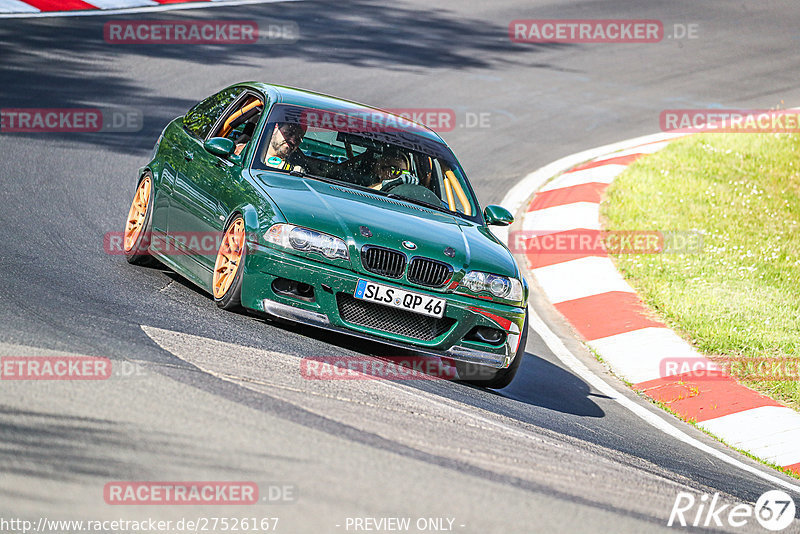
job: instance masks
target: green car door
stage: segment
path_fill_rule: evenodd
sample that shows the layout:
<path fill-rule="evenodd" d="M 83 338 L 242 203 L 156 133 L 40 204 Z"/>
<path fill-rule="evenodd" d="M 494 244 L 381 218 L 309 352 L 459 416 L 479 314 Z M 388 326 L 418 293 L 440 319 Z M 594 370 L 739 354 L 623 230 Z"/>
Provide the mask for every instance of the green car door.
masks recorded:
<path fill-rule="evenodd" d="M 153 202 L 152 231 L 160 237 L 167 234 L 168 228 L 169 209 L 171 205 L 171 196 L 177 177 L 178 169 L 182 167 L 183 156 L 178 146 L 183 144 L 183 138 L 186 134 L 183 128 L 182 119 L 179 118 L 170 123 L 163 132 L 159 145 L 157 155 L 161 171 L 156 177 Z"/>
<path fill-rule="evenodd" d="M 212 243 L 216 243 L 217 239 L 209 240 L 208 236 L 216 236 L 222 229 L 225 215 L 221 211 L 218 199 L 220 184 L 228 178 L 230 163 L 206 151 L 203 143 L 220 117 L 242 91 L 238 88 L 230 88 L 208 98 L 187 113 L 183 120 L 184 129 L 175 136 L 175 143 L 172 150 L 177 156 L 174 160 L 178 166 L 171 192 L 167 232 L 179 251 L 172 260 L 188 271 L 205 286 L 210 287 L 213 266 L 216 250 Z"/>

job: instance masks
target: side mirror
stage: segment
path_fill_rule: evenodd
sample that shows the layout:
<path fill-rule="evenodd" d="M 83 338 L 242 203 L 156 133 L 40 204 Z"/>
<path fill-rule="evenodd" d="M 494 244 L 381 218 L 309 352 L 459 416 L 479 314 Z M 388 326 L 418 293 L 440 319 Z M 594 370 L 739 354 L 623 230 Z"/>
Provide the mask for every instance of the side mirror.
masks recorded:
<path fill-rule="evenodd" d="M 484 211 L 484 219 L 488 225 L 507 226 L 514 222 L 514 216 L 506 209 L 497 205 L 487 205 Z"/>
<path fill-rule="evenodd" d="M 235 145 L 233 141 L 229 139 L 220 137 L 214 137 L 204 141 L 204 147 L 206 151 L 217 156 L 227 158 L 233 154 L 235 149 Z"/>

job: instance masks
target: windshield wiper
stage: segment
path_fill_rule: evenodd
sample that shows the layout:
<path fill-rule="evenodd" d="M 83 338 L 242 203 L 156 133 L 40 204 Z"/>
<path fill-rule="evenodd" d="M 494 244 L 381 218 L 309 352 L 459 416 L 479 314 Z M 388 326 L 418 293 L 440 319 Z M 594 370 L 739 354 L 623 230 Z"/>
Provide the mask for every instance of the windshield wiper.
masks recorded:
<path fill-rule="evenodd" d="M 404 196 L 391 193 L 383 193 L 389 198 L 400 200 L 419 205 L 449 214 L 456 214 L 456 213 L 446 208 L 439 206 L 423 201 L 409 198 Z"/>
<path fill-rule="evenodd" d="M 325 177 L 293 169 L 292 170 L 284 171 L 289 174 L 296 177 L 306 178 L 307 177 L 317 179 L 324 181 L 330 181 Z"/>

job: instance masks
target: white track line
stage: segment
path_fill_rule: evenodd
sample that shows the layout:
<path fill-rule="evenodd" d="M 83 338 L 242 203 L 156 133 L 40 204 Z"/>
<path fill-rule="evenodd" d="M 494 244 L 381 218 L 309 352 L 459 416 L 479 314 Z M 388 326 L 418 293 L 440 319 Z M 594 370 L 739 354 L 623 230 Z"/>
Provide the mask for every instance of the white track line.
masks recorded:
<path fill-rule="evenodd" d="M 637 384 L 674 375 L 677 371 L 661 369 L 660 361 L 668 359 L 674 362 L 680 362 L 682 358 L 697 364 L 702 363 L 703 369 L 720 370 L 719 366 L 705 358 L 673 331 L 664 327 L 649 327 L 588 341 L 587 344 L 599 352 L 604 360 L 621 376 L 633 384 Z M 642 358 L 643 351 L 647 351 L 648 357 Z"/>
<path fill-rule="evenodd" d="M 590 370 L 575 356 L 566 347 L 557 335 L 535 314 L 531 314 L 529 318 L 529 324 L 561 362 L 601 393 L 611 398 L 649 424 L 674 438 L 733 466 L 755 475 L 764 480 L 800 494 L 800 486 L 790 483 L 742 462 L 687 435 L 681 430 L 664 419 L 630 399 L 622 395 L 601 378 Z"/>
<path fill-rule="evenodd" d="M 298 2 L 303 0 L 214 0 L 202 2 L 189 2 L 177 4 L 168 4 L 153 6 L 123 9 L 104 9 L 85 11 L 41 12 L 0 13 L 0 19 L 79 17 L 113 15 L 130 14 L 198 9 L 204 9 L 232 6 L 286 2 Z"/>
<path fill-rule="evenodd" d="M 540 189 L 539 191 L 543 192 L 560 189 L 568 187 L 590 183 L 602 183 L 609 184 L 620 174 L 627 168 L 627 165 L 615 164 L 607 164 L 599 166 L 567 173 L 560 176 Z"/>
<path fill-rule="evenodd" d="M 154 7 L 162 5 L 152 0 L 90 0 L 89 3 L 102 10 L 123 9 L 128 9 L 142 7 Z"/>
<path fill-rule="evenodd" d="M 585 257 L 552 265 L 537 268 L 532 270 L 537 280 L 551 303 L 556 304 L 562 302 L 596 295 L 614 291 L 634 293 L 633 288 L 627 283 L 608 257 Z"/>
<path fill-rule="evenodd" d="M 792 465 L 800 463 L 800 419 L 797 412 L 787 407 L 763 406 L 701 422 L 699 425 L 714 434 L 724 436 L 731 445 L 749 451 L 753 454 L 778 465 Z M 756 436 L 752 431 L 755 427 L 760 431 Z"/>
<path fill-rule="evenodd" d="M 599 213 L 599 204 L 592 202 L 575 202 L 567 204 L 560 205 L 529 212 L 522 222 L 522 229 L 526 232 L 533 232 L 542 235 L 579 229 L 594 230 L 600 230 Z"/>
<path fill-rule="evenodd" d="M 614 400 L 647 423 L 674 438 L 722 461 L 771 483 L 800 494 L 800 487 L 747 464 L 688 435 L 673 424 L 634 401 L 622 395 L 599 376 L 594 373 L 569 350 L 555 333 L 534 313 L 529 316 L 529 325 L 541 338 L 557 358 L 567 367 L 596 389 Z M 546 181 L 576 165 L 601 156 L 615 157 L 611 152 L 630 149 L 641 144 L 667 140 L 684 135 L 663 133 L 633 139 L 592 149 L 562 158 L 529 174 L 508 192 L 501 204 L 513 214 L 519 213 L 523 206 Z"/>
<path fill-rule="evenodd" d="M 0 0 L 0 13 L 12 12 L 13 13 L 37 13 L 40 11 L 38 9 L 20 0 Z"/>

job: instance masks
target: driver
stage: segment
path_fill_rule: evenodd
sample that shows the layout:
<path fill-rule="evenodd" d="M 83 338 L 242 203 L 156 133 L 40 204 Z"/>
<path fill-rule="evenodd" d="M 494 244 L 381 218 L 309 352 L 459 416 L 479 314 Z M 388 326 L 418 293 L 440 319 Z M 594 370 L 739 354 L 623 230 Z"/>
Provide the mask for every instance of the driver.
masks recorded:
<path fill-rule="evenodd" d="M 381 156 L 376 160 L 373 166 L 373 174 L 377 181 L 367 187 L 378 190 L 385 190 L 401 184 L 418 184 L 419 180 L 417 176 L 410 172 L 410 168 L 408 156 L 400 150 L 395 148 L 389 148 L 383 152 Z"/>
<path fill-rule="evenodd" d="M 279 168 L 285 170 L 304 170 L 298 165 L 299 155 L 297 149 L 301 143 L 305 135 L 307 129 L 304 125 L 296 123 L 276 123 L 273 132 L 262 161 L 270 167 Z"/>

